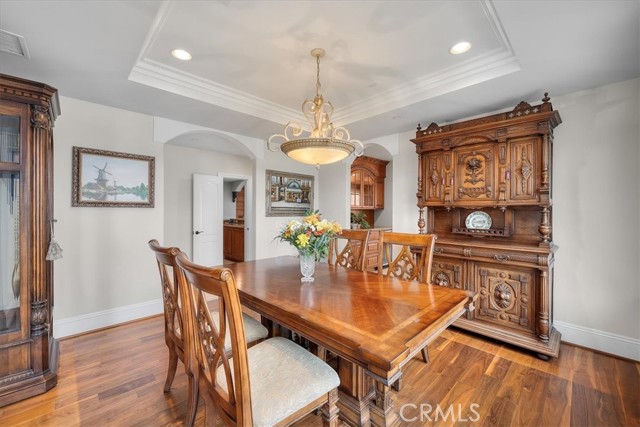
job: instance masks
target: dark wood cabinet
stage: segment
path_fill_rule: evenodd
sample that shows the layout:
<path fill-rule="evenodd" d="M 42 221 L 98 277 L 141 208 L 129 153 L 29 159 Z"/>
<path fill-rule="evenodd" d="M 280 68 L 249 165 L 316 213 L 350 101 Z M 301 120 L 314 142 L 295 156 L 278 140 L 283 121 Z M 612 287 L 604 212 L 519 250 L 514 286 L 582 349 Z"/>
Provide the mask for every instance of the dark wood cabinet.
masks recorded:
<path fill-rule="evenodd" d="M 243 262 L 244 260 L 244 226 L 238 225 L 224 225 L 223 230 L 223 254 L 224 258 L 232 261 Z"/>
<path fill-rule="evenodd" d="M 52 334 L 53 281 L 52 262 L 45 259 L 49 242 L 53 208 L 53 147 L 52 128 L 59 111 L 57 90 L 47 85 L 0 74 L 0 369 L 0 407 L 47 391 L 56 384 L 57 346 Z"/>
<path fill-rule="evenodd" d="M 523 101 L 511 111 L 442 126 L 433 123 L 425 129 L 418 128 L 414 141 L 419 159 L 417 199 L 419 211 L 418 225 L 421 233 L 438 234 L 433 262 L 431 281 L 437 285 L 470 290 L 480 294 L 476 310 L 455 322 L 457 326 L 535 351 L 542 356 L 558 356 L 560 335 L 553 326 L 552 302 L 554 254 L 557 249 L 552 240 L 552 178 L 551 174 L 553 129 L 562 122 L 546 94 L 542 104 L 533 106 Z"/>

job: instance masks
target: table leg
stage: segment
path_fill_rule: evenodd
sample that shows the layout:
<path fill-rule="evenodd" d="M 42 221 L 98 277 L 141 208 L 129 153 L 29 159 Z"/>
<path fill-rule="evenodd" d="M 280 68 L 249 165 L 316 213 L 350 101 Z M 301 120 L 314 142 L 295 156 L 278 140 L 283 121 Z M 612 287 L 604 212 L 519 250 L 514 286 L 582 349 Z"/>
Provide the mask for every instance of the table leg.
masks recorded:
<path fill-rule="evenodd" d="M 364 369 L 342 358 L 338 357 L 337 362 L 338 364 L 337 369 L 340 380 L 338 406 L 340 410 L 339 417 L 348 425 L 354 427 L 367 427 L 371 426 L 370 413 L 370 402 L 374 395 L 373 379 L 366 375 Z"/>
<path fill-rule="evenodd" d="M 287 329 L 276 323 L 264 316 L 261 316 L 261 323 L 268 331 L 268 338 L 277 337 L 282 336 L 289 339 L 291 338 L 291 332 Z"/>
<path fill-rule="evenodd" d="M 375 396 L 370 407 L 371 421 L 373 426 L 378 427 L 395 427 L 399 425 L 401 421 L 395 409 L 391 394 L 390 386 L 386 385 L 381 382 L 376 380 L 375 383 Z"/>

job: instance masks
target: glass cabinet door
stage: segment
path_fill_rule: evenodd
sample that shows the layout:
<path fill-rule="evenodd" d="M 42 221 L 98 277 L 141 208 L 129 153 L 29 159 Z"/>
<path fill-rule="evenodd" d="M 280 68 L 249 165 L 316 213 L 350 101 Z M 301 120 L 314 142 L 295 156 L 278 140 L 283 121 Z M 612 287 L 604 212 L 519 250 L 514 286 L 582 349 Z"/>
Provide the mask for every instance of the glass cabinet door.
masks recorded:
<path fill-rule="evenodd" d="M 20 166 L 20 116 L 0 114 L 0 334 L 21 330 L 20 318 L 21 296 L 20 263 Z"/>
<path fill-rule="evenodd" d="M 363 173 L 363 206 L 365 207 L 369 207 L 373 208 L 374 204 L 374 180 L 373 176 L 367 173 Z"/>
<path fill-rule="evenodd" d="M 357 207 L 361 206 L 361 196 L 362 176 L 362 172 L 358 171 L 354 171 L 351 176 L 351 207 Z"/>

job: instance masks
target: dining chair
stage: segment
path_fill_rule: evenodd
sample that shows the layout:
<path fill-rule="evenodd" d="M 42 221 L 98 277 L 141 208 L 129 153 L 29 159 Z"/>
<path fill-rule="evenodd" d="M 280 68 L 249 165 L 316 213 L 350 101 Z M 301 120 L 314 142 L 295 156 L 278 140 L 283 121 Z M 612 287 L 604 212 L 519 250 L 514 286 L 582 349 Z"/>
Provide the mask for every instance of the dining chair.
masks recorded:
<path fill-rule="evenodd" d="M 148 242 L 150 248 L 154 252 L 159 270 L 162 289 L 164 312 L 165 342 L 169 350 L 169 365 L 164 388 L 165 393 L 170 391 L 176 373 L 178 360 L 182 361 L 189 379 L 189 391 L 187 413 L 185 425 L 192 426 L 194 422 L 197 409 L 198 396 L 197 385 L 194 385 L 193 370 L 188 365 L 188 359 L 185 353 L 187 348 L 184 338 L 185 327 L 184 322 L 184 305 L 178 286 L 177 273 L 178 269 L 174 259 L 180 251 L 177 247 L 162 247 L 157 240 L 153 239 Z M 246 334 L 248 342 L 254 343 L 267 337 L 268 330 L 258 321 L 243 313 L 245 320 Z M 231 347 L 230 341 L 225 345 L 228 352 Z"/>
<path fill-rule="evenodd" d="M 369 230 L 358 230 L 344 229 L 342 232 L 331 240 L 329 248 L 328 263 L 331 265 L 339 265 L 346 268 L 364 271 L 365 267 L 367 249 L 369 234 Z M 340 242 L 344 240 L 344 246 L 340 249 Z"/>
<path fill-rule="evenodd" d="M 431 276 L 431 268 L 435 243 L 437 236 L 433 234 L 416 234 L 382 231 L 380 235 L 380 245 L 381 249 L 378 261 L 378 274 L 397 277 L 407 281 L 416 280 L 421 283 L 430 284 Z M 426 345 L 420 349 L 424 363 L 429 363 L 429 358 L 428 351 Z M 399 389 L 400 385 L 398 383 L 395 388 Z M 386 262 L 388 265 L 384 269 Z"/>
<path fill-rule="evenodd" d="M 394 276 L 406 280 L 417 280 L 422 283 L 430 283 L 431 268 L 435 243 L 437 236 L 434 234 L 416 234 L 382 231 L 380 235 L 380 240 L 379 244 L 381 249 L 378 261 L 378 274 L 383 274 L 389 276 Z"/>
<path fill-rule="evenodd" d="M 205 426 L 215 426 L 217 416 L 222 420 L 223 425 L 238 427 L 286 426 L 305 416 L 316 409 L 320 409 L 324 427 L 337 427 L 339 422 L 337 405 L 339 378 L 335 371 L 324 362 L 294 343 L 281 337 L 270 338 L 250 348 L 247 347 L 238 291 L 232 271 L 224 267 L 206 267 L 191 263 L 183 252 L 175 258 L 179 269 L 178 279 L 185 297 L 187 332 L 187 343 L 192 346 L 198 381 L 199 391 L 205 402 Z M 207 305 L 208 296 L 217 296 L 219 301 L 218 322 L 214 321 Z M 224 344 L 228 336 L 231 342 L 231 353 L 224 352 Z"/>

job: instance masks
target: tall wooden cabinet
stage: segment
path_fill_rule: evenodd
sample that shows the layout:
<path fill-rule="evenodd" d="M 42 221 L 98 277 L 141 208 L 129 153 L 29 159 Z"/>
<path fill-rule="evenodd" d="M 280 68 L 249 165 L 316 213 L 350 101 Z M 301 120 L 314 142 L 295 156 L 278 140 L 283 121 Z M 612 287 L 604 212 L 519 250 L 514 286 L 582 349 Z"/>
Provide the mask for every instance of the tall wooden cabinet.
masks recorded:
<path fill-rule="evenodd" d="M 57 347 L 52 336 L 52 320 L 53 278 L 52 262 L 46 260 L 53 209 L 53 151 L 52 126 L 59 112 L 57 91 L 50 86 L 0 74 L 0 407 L 49 390 L 56 384 Z"/>
<path fill-rule="evenodd" d="M 553 327 L 553 275 L 555 246 L 552 237 L 552 153 L 553 129 L 562 122 L 546 94 L 542 104 L 532 106 L 522 101 L 512 111 L 443 126 L 433 123 L 425 129 L 418 127 L 414 141 L 419 158 L 418 199 L 420 233 L 437 233 L 431 281 L 438 285 L 475 291 L 480 295 L 476 310 L 456 322 L 456 326 L 485 335 L 534 351 L 542 357 L 558 356 L 560 335 Z"/>

